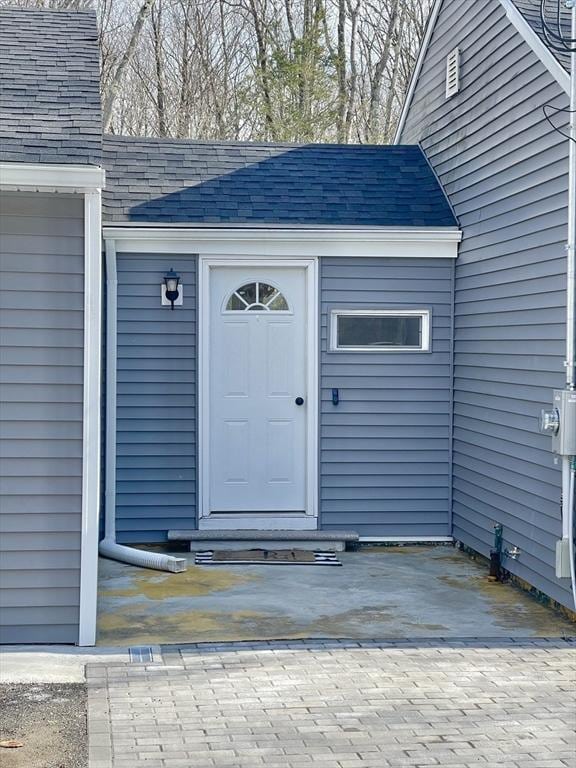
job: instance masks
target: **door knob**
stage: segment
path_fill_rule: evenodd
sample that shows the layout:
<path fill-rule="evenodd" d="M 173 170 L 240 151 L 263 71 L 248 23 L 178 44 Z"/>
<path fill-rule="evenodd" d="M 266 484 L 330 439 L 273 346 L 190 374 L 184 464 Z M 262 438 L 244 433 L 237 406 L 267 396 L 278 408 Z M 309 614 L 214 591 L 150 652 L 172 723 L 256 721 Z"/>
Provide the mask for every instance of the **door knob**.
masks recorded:
<path fill-rule="evenodd" d="M 295 400 L 296 405 L 300 406 L 304 404 L 304 398 L 299 396 Z"/>

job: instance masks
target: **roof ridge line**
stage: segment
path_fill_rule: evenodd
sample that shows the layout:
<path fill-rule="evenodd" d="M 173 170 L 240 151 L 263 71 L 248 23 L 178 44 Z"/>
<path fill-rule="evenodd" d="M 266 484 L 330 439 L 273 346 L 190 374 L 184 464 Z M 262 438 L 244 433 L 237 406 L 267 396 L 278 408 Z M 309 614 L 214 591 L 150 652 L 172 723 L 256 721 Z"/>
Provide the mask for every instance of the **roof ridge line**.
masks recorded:
<path fill-rule="evenodd" d="M 305 143 L 272 141 L 228 140 L 224 139 L 202 139 L 152 136 L 134 136 L 123 134 L 103 134 L 103 144 L 116 142 L 123 143 L 135 142 L 166 144 L 210 146 L 248 147 L 263 148 L 281 147 L 298 149 L 309 148 L 359 149 L 363 150 L 370 149 L 388 149 L 397 148 L 402 145 L 388 144 L 379 144 L 323 142 L 309 142 Z M 408 148 L 416 145 L 403 145 Z"/>

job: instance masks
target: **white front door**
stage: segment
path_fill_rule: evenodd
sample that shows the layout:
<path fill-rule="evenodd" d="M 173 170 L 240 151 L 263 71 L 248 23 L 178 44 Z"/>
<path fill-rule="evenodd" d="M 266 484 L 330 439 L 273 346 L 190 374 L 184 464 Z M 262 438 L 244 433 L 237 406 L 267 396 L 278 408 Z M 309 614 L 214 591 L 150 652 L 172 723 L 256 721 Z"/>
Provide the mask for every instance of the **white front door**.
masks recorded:
<path fill-rule="evenodd" d="M 217 266 L 209 269 L 209 326 L 207 330 L 208 382 L 208 438 L 204 444 L 208 454 L 208 498 L 204 505 L 204 514 L 238 520 L 252 517 L 260 522 L 248 527 L 276 527 L 274 522 L 287 515 L 295 517 L 307 515 L 307 420 L 309 411 L 307 385 L 307 293 L 306 268 L 295 266 Z"/>

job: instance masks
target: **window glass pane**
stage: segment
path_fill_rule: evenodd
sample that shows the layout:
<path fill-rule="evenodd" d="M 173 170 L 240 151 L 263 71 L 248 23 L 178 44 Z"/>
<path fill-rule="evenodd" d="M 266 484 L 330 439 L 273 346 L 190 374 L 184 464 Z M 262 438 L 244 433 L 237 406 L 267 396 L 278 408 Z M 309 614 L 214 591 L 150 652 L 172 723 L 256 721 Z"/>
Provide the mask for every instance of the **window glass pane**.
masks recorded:
<path fill-rule="evenodd" d="M 265 283 L 255 283 L 246 284 L 236 290 L 227 301 L 226 308 L 227 311 L 257 311 L 261 312 L 276 311 L 287 311 L 289 308 L 287 302 L 278 289 Z"/>
<path fill-rule="evenodd" d="M 340 315 L 337 322 L 338 332 L 338 347 L 368 347 L 373 348 L 384 347 L 421 347 L 421 334 L 422 318 L 418 316 L 398 316 Z"/>
<path fill-rule="evenodd" d="M 266 304 L 272 297 L 276 291 L 274 287 L 264 283 L 259 283 L 259 296 L 258 301 L 262 304 Z"/>
<path fill-rule="evenodd" d="M 282 294 L 278 294 L 268 305 L 268 309 L 275 311 L 287 311 L 289 308 L 287 302 Z"/>
<path fill-rule="evenodd" d="M 229 311 L 233 311 L 242 310 L 246 309 L 246 304 L 241 300 L 239 296 L 235 292 L 230 298 L 227 304 L 226 309 Z"/>
<path fill-rule="evenodd" d="M 237 292 L 249 305 L 254 303 L 257 301 L 256 290 L 256 283 L 253 283 L 242 286 Z"/>

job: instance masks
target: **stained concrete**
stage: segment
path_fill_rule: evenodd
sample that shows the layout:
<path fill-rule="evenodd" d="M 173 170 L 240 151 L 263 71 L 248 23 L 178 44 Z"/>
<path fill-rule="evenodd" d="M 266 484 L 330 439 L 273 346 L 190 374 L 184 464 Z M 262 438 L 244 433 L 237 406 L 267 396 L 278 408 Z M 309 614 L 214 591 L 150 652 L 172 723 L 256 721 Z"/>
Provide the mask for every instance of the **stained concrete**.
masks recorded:
<path fill-rule="evenodd" d="M 194 566 L 192 554 L 188 554 L 188 571 L 178 574 L 161 573 L 107 560 L 100 562 L 98 641 L 100 645 L 117 645 L 238 641 L 262 639 L 321 638 L 382 639 L 432 637 L 456 638 L 477 637 L 553 637 L 574 635 L 575 625 L 515 587 L 489 582 L 485 565 L 448 546 L 367 547 L 356 552 L 340 553 L 344 567 Z"/>

